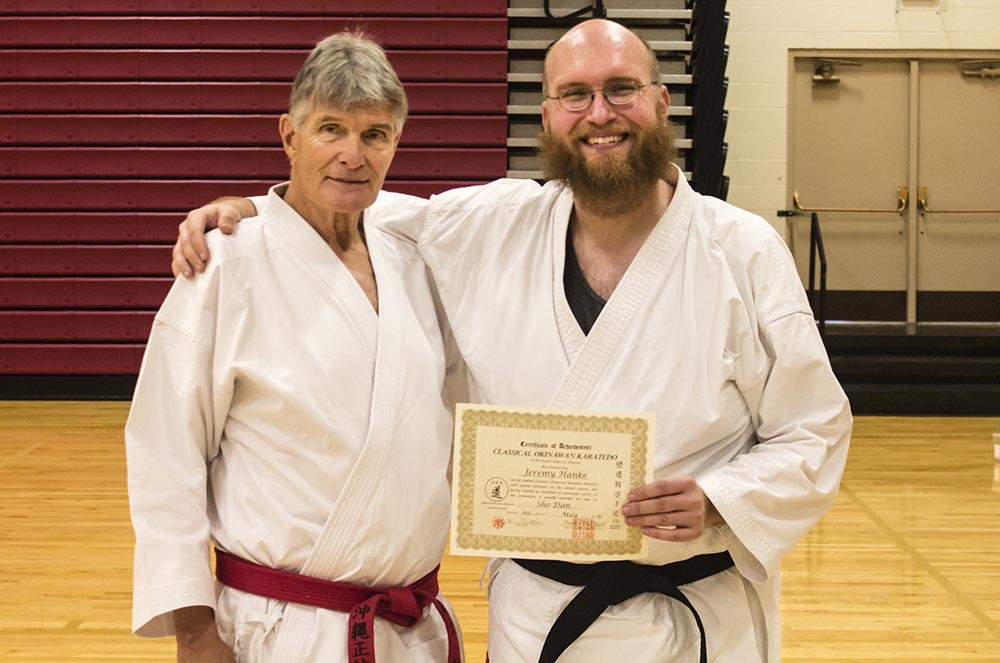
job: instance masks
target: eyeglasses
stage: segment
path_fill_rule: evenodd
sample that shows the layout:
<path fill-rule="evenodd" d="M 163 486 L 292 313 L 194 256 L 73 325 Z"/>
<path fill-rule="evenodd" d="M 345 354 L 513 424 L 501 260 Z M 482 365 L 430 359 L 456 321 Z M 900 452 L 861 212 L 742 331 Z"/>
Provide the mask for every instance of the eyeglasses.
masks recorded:
<path fill-rule="evenodd" d="M 616 82 L 607 84 L 599 89 L 606 101 L 612 106 L 624 106 L 636 102 L 642 90 L 650 84 L 639 84 L 631 82 Z M 591 107 L 597 89 L 583 88 L 571 88 L 557 96 L 549 96 L 545 98 L 556 100 L 565 111 L 572 112 L 583 112 Z"/>

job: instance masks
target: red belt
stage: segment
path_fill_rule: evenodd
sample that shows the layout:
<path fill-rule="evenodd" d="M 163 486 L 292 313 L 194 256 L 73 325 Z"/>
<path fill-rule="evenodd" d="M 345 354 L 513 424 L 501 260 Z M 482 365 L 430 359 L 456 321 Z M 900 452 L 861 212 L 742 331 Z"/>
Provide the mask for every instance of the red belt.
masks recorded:
<path fill-rule="evenodd" d="M 381 589 L 321 579 L 259 565 L 216 548 L 216 576 L 224 585 L 238 590 L 273 599 L 337 611 L 350 613 L 348 628 L 348 655 L 350 663 L 375 663 L 373 619 L 377 616 L 404 627 L 413 626 L 419 621 L 426 606 L 434 605 L 441 617 L 448 633 L 448 663 L 462 663 L 456 628 L 448 612 L 437 597 L 439 591 L 437 577 L 439 567 L 416 582 L 405 587 Z"/>

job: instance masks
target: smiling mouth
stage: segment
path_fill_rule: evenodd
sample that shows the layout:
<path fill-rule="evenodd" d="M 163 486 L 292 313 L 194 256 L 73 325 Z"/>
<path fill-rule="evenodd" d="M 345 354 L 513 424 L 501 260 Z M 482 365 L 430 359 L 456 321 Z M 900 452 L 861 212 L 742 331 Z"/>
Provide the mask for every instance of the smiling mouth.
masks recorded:
<path fill-rule="evenodd" d="M 594 146 L 617 144 L 625 141 L 628 137 L 627 133 L 608 136 L 586 136 L 581 139 L 584 144 Z"/>
<path fill-rule="evenodd" d="M 337 178 L 330 177 L 330 179 L 336 182 L 351 185 L 362 185 L 367 183 L 367 179 L 359 180 L 352 180 Z"/>

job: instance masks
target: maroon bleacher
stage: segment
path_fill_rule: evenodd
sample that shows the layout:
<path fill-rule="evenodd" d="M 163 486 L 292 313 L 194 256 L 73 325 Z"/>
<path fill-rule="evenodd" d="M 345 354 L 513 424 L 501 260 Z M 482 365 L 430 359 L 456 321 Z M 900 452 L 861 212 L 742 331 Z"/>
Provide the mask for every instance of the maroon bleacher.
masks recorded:
<path fill-rule="evenodd" d="M 286 109 L 290 80 L 316 39 L 345 28 L 360 28 L 384 45 L 407 90 L 412 111 L 385 188 L 422 196 L 503 176 L 506 171 L 506 2 L 495 0 L 252 0 L 0 0 L 0 376 L 8 385 L 19 376 L 130 376 L 137 373 L 152 317 L 172 283 L 169 268 L 170 248 L 183 212 L 222 194 L 259 194 L 288 174 L 277 132 L 277 118 Z"/>
<path fill-rule="evenodd" d="M 33 80 L 74 81 L 84 78 L 91 80 L 224 81 L 272 81 L 282 83 L 290 82 L 310 49 L 243 50 L 208 48 L 139 49 L 105 48 L 80 51 L 67 55 L 51 49 L 30 48 L 12 49 L 0 43 L 0 76 L 10 80 Z M 496 72 L 506 73 L 506 56 L 504 52 L 463 50 L 422 50 L 389 50 L 389 57 L 401 78 L 410 81 L 496 81 Z"/>
<path fill-rule="evenodd" d="M 0 148 L 30 146 L 143 146 L 148 149 L 157 147 L 225 145 L 231 147 L 259 146 L 274 143 L 277 135 L 278 114 L 157 114 L 67 114 L 16 113 L 0 115 Z M 406 123 L 403 150 L 408 145 L 466 147 L 502 146 L 506 135 L 506 115 L 414 115 Z"/>

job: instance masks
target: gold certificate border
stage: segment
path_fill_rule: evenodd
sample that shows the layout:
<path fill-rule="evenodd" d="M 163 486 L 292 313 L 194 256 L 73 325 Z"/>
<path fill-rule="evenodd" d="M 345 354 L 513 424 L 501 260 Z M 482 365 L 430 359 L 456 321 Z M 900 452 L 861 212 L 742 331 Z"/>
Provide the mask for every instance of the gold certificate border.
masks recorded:
<path fill-rule="evenodd" d="M 637 527 L 628 527 L 625 541 L 587 541 L 550 537 L 517 537 L 477 534 L 473 530 L 473 513 L 476 491 L 475 478 L 477 430 L 479 426 L 539 430 L 626 433 L 631 435 L 630 487 L 646 484 L 645 469 L 649 431 L 647 419 L 633 417 L 555 414 L 494 410 L 466 409 L 461 412 L 460 440 L 461 450 L 458 472 L 458 512 L 456 542 L 463 549 L 571 555 L 632 555 L 641 552 L 643 541 L 641 529 Z"/>

